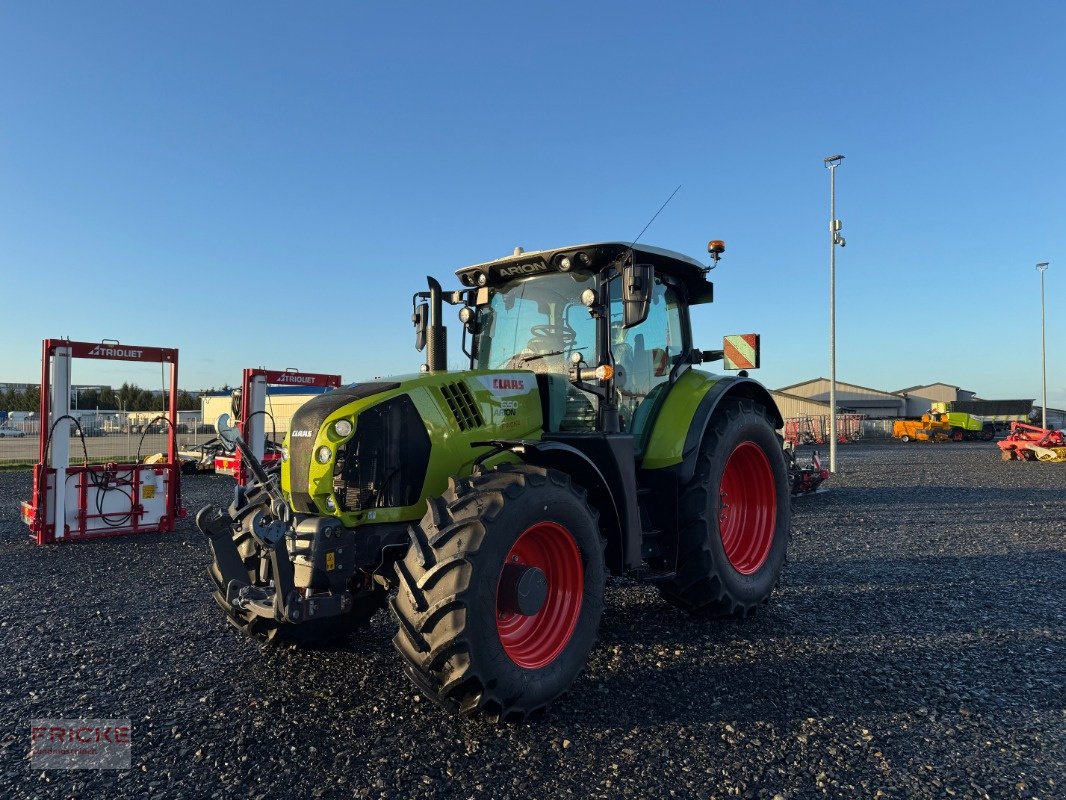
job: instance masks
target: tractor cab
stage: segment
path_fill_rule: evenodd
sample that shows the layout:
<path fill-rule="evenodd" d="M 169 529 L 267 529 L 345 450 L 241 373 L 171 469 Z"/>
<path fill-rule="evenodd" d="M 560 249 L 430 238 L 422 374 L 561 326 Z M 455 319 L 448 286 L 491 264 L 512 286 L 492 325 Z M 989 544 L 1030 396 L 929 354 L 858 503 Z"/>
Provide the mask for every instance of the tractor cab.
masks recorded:
<path fill-rule="evenodd" d="M 538 375 L 547 401 L 546 432 L 631 433 L 640 445 L 669 385 L 690 365 L 703 359 L 692 343 L 688 305 L 712 301 L 713 286 L 706 278 L 707 268 L 684 255 L 657 248 L 616 243 L 600 243 L 536 252 L 518 252 L 507 258 L 457 270 L 461 283 L 477 288 L 462 293 L 467 304 L 460 314 L 471 340 L 471 369 L 528 370 Z"/>

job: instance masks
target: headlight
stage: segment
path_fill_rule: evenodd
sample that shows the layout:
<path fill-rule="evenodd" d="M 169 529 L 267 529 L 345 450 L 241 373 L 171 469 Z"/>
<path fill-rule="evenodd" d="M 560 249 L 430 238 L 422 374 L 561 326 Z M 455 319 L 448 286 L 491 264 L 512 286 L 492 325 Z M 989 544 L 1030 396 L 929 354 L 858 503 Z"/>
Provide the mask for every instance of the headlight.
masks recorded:
<path fill-rule="evenodd" d="M 329 511 L 336 511 L 336 504 L 331 496 L 327 496 L 325 500 L 325 505 Z"/>
<path fill-rule="evenodd" d="M 353 429 L 352 423 L 348 420 L 342 419 L 334 423 L 334 430 L 337 435 L 341 437 L 347 437 L 352 433 Z"/>
<path fill-rule="evenodd" d="M 330 460 L 332 456 L 332 450 L 327 446 L 320 446 L 316 453 L 316 459 L 321 464 L 327 464 Z"/>

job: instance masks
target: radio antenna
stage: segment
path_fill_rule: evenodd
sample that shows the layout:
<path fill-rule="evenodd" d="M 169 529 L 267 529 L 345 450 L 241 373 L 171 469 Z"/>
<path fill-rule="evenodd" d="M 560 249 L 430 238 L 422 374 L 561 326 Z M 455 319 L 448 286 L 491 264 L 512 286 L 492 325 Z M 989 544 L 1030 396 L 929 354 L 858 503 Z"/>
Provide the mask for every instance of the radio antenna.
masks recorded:
<path fill-rule="evenodd" d="M 669 203 L 681 187 L 680 183 L 671 194 L 655 213 L 637 236 L 629 246 L 630 251 L 640 239 L 661 212 Z"/>

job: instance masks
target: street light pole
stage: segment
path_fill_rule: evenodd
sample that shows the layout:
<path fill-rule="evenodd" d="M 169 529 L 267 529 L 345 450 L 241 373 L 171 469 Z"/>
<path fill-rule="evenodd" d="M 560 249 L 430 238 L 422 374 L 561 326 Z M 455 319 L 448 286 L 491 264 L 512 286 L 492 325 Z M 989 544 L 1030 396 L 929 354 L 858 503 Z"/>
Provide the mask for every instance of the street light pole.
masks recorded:
<path fill-rule="evenodd" d="M 1044 276 L 1050 262 L 1040 262 L 1035 266 L 1040 273 L 1041 287 L 1041 356 L 1042 378 L 1042 428 L 1047 429 L 1047 404 L 1046 381 L 1046 358 L 1045 335 L 1045 313 L 1044 290 Z"/>
<path fill-rule="evenodd" d="M 830 295 L 829 299 L 830 319 L 830 409 L 830 452 L 829 471 L 834 474 L 837 470 L 836 461 L 837 439 L 836 366 L 836 332 L 835 309 L 835 250 L 837 246 L 844 246 L 846 240 L 840 235 L 841 225 L 835 214 L 835 171 L 845 157 L 838 154 L 824 158 L 824 162 L 830 173 Z"/>

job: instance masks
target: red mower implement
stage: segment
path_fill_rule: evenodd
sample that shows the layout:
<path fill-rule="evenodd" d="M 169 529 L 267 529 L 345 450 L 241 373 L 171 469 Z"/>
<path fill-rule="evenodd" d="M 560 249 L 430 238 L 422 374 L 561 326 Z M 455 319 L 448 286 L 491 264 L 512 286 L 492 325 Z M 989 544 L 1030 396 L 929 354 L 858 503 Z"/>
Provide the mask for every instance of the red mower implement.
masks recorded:
<path fill-rule="evenodd" d="M 1012 422 L 1010 435 L 997 443 L 1004 461 L 1021 460 L 1055 462 L 1066 462 L 1066 437 L 1061 430 L 1051 430 L 1017 422 Z"/>

